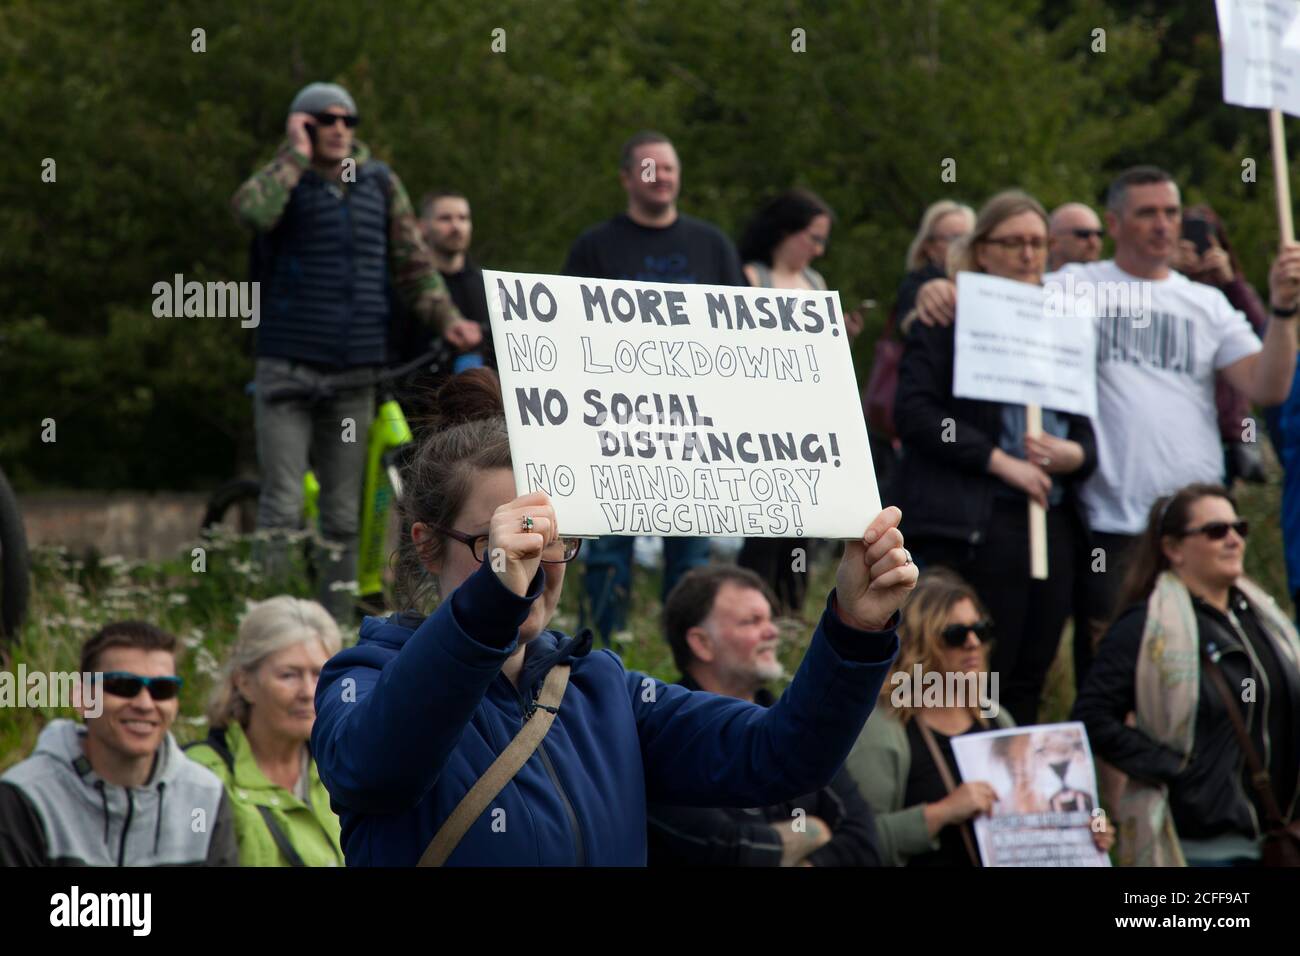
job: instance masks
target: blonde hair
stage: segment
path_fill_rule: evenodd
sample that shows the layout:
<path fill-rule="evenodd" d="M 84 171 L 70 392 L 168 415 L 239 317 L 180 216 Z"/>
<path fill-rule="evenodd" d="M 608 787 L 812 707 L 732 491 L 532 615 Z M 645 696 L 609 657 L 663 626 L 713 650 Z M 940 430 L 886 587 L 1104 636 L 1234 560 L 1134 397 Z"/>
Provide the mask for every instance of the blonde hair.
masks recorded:
<path fill-rule="evenodd" d="M 958 242 L 950 244 L 946 270 L 951 278 L 961 271 L 982 272 L 975 260 L 975 247 L 987 238 L 1002 222 L 1026 212 L 1032 212 L 1038 215 L 1043 222 L 1046 231 L 1049 221 L 1046 211 L 1039 201 L 1029 194 L 1017 189 L 1010 189 L 996 194 L 986 202 L 980 210 L 971 233 Z"/>
<path fill-rule="evenodd" d="M 917 231 L 907 251 L 905 266 L 906 272 L 922 268 L 928 263 L 922 250 L 925 242 L 932 238 L 931 234 L 938 221 L 951 214 L 961 214 L 972 221 L 976 218 L 974 210 L 968 205 L 951 200 L 941 200 L 931 204 L 925 211 Z"/>
<path fill-rule="evenodd" d="M 987 613 L 974 588 L 955 572 L 943 567 L 932 567 L 923 573 L 902 611 L 898 630 L 900 649 L 893 673 L 885 682 L 880 693 L 880 706 L 888 705 L 901 723 L 906 724 L 920 708 L 916 706 L 895 707 L 891 696 L 898 685 L 894 675 L 904 674 L 909 683 L 913 680 L 915 665 L 920 664 L 922 674 L 933 672 L 943 674 L 939 662 L 941 653 L 945 648 L 941 637 L 953 608 L 964 599 L 971 601 L 981 618 L 987 617 Z M 984 660 L 980 670 L 988 670 L 988 643 L 983 643 L 980 650 Z M 914 691 L 910 699 L 915 705 L 920 695 Z M 980 710 L 977 702 L 970 707 L 973 714 Z"/>
<path fill-rule="evenodd" d="M 211 696 L 207 711 L 209 726 L 221 729 L 234 722 L 246 727 L 250 714 L 250 705 L 237 689 L 235 681 L 238 674 L 248 674 L 256 670 L 267 657 L 289 647 L 312 640 L 318 641 L 328 657 L 338 653 L 341 648 L 341 636 L 337 624 L 327 610 L 318 602 L 281 595 L 252 605 L 239 627 L 238 635 L 220 679 Z"/>

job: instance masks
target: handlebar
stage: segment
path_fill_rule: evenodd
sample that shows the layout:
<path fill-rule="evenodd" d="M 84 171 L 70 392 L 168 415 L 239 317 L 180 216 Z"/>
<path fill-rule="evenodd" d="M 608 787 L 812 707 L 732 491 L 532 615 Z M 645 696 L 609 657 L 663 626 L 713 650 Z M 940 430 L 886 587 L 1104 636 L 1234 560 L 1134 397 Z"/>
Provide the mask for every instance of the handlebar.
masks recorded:
<path fill-rule="evenodd" d="M 317 383 L 279 386 L 267 390 L 262 396 L 267 403 L 274 403 L 304 399 L 314 402 L 331 398 L 340 391 L 375 387 L 382 384 L 400 379 L 426 366 L 431 365 L 438 359 L 441 353 L 439 349 L 431 349 L 414 359 L 390 369 L 377 370 L 373 368 L 341 372 L 327 376 Z"/>

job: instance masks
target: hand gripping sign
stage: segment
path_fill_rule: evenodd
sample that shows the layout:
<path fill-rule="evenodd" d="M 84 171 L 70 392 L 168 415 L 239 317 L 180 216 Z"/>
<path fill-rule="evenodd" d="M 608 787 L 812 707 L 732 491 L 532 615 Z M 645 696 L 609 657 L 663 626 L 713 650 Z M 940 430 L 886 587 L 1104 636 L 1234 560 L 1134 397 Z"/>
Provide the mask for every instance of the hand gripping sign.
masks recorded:
<path fill-rule="evenodd" d="M 1280 237 L 1284 244 L 1294 240 L 1288 167 L 1282 112 L 1295 116 L 1300 115 L 1300 4 L 1285 0 L 1216 0 L 1221 39 L 1224 98 L 1226 103 L 1247 107 L 1261 107 L 1270 109 L 1270 129 Z"/>
<path fill-rule="evenodd" d="M 552 496 L 565 535 L 622 535 L 857 538 L 881 509 L 838 293 L 641 282 L 484 271 L 518 494 L 541 489 Z"/>

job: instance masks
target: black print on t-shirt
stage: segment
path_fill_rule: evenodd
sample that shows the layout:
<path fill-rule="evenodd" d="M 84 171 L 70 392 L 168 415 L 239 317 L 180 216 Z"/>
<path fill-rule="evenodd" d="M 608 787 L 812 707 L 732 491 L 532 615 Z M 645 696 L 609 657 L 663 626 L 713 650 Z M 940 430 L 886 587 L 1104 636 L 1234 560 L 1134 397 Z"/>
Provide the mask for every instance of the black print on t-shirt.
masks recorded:
<path fill-rule="evenodd" d="M 1194 325 L 1192 319 L 1165 312 L 1154 312 L 1135 318 L 1128 316 L 1108 315 L 1101 318 L 1099 326 L 1097 360 L 1099 364 L 1110 362 L 1125 362 L 1193 376 L 1196 366 Z"/>
<path fill-rule="evenodd" d="M 689 271 L 689 263 L 685 254 L 676 253 L 663 256 L 646 255 L 643 260 L 642 270 L 635 275 L 625 277 L 637 281 L 683 283 L 696 284 L 696 275 Z"/>

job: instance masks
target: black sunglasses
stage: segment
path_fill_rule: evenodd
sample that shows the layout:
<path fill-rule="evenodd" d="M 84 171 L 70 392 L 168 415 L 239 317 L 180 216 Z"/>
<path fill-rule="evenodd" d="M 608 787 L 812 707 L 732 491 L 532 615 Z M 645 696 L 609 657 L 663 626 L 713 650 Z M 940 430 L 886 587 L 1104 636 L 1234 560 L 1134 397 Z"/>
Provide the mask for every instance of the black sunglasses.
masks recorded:
<path fill-rule="evenodd" d="M 103 689 L 110 694 L 120 697 L 131 698 L 137 697 L 142 688 L 147 688 L 152 699 L 156 701 L 170 700 L 177 696 L 183 684 L 183 678 L 176 676 L 148 677 L 128 672 L 113 671 L 103 673 Z"/>
<path fill-rule="evenodd" d="M 982 620 L 970 625 L 956 624 L 945 627 L 940 633 L 944 641 L 949 647 L 959 648 L 965 645 L 968 634 L 973 632 L 980 643 L 986 642 L 991 635 L 992 629 L 992 622 L 988 620 Z"/>
<path fill-rule="evenodd" d="M 561 537 L 546 548 L 541 559 L 543 564 L 563 564 L 574 560 L 580 551 L 582 538 Z M 487 557 L 488 535 L 470 535 L 439 526 L 433 526 L 433 530 L 462 543 L 469 547 L 476 561 L 483 563 Z"/>
<path fill-rule="evenodd" d="M 1195 528 L 1190 528 L 1182 532 L 1183 537 L 1199 534 L 1203 534 L 1211 540 L 1221 540 L 1225 538 L 1230 530 L 1234 530 L 1243 540 L 1248 536 L 1249 522 L 1243 518 L 1235 522 L 1226 522 L 1220 521 L 1210 522 Z"/>
<path fill-rule="evenodd" d="M 328 113 L 311 113 L 312 117 L 319 126 L 326 128 L 331 128 L 340 120 L 344 123 L 347 128 L 354 128 L 359 124 L 360 120 L 358 116 L 352 115 L 343 115 Z"/>
<path fill-rule="evenodd" d="M 1103 229 L 1096 229 L 1079 228 L 1070 230 L 1074 237 L 1081 240 L 1086 240 L 1095 237 L 1099 239 L 1103 237 L 1104 233 Z"/>

